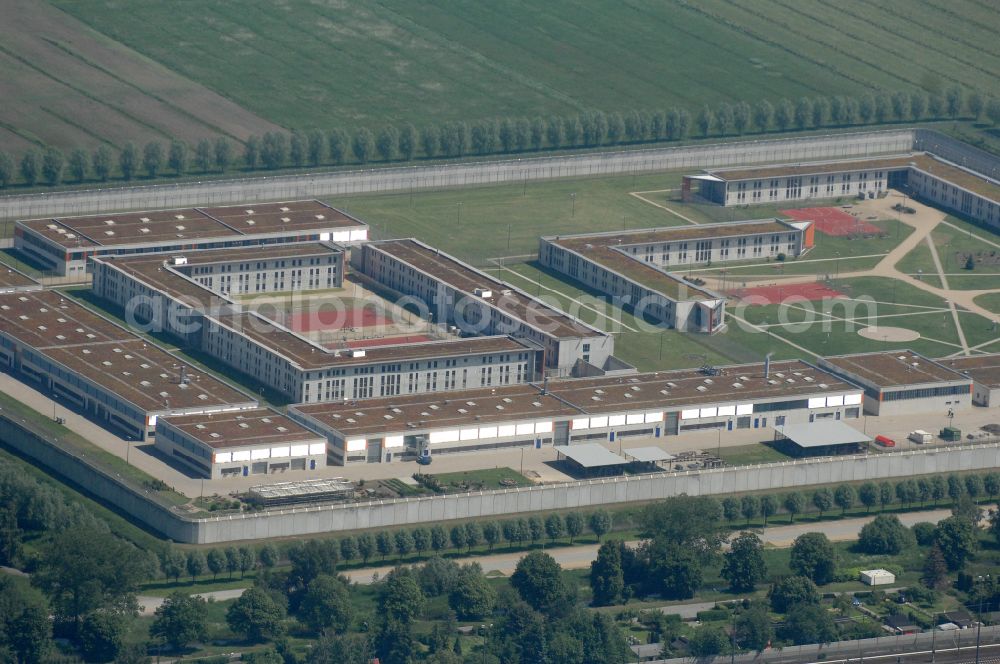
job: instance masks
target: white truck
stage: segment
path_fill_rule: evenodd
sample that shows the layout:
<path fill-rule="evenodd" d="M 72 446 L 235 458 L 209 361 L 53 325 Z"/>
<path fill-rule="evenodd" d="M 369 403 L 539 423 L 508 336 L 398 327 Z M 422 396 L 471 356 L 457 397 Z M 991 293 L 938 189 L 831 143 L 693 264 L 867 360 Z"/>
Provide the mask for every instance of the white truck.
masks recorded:
<path fill-rule="evenodd" d="M 927 443 L 933 441 L 933 435 L 930 433 L 923 430 L 915 430 L 908 435 L 908 439 L 913 442 L 919 444 Z"/>

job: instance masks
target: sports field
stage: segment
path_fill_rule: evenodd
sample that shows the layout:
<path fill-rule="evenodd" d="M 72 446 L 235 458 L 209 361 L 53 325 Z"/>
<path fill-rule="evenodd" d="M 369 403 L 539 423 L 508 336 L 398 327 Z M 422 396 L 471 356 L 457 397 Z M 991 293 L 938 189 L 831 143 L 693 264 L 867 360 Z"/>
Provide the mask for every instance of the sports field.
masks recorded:
<path fill-rule="evenodd" d="M 679 106 L 694 112 L 704 103 L 858 93 L 876 90 L 938 90 L 952 82 L 983 91 L 997 88 L 1000 56 L 994 37 L 1000 26 L 999 15 L 977 0 L 923 3 L 895 0 L 877 4 L 848 0 L 832 6 L 820 0 L 642 1 L 622 5 L 602 0 L 494 3 L 390 1 L 296 2 L 235 0 L 177 5 L 156 0 L 52 0 L 11 0 L 4 15 L 40 17 L 42 22 L 4 21 L 0 33 L 7 69 L 18 73 L 19 104 L 5 105 L 0 124 L 24 132 L 21 142 L 38 138 L 63 145 L 108 141 L 116 144 L 144 123 L 152 136 L 171 128 L 158 114 L 169 114 L 181 136 L 216 125 L 229 134 L 262 118 L 288 128 L 377 126 L 408 121 L 414 124 L 493 117 L 567 115 L 591 108 L 621 111 Z M 92 33 L 78 28 L 81 22 L 106 37 L 97 41 L 117 57 L 99 57 L 80 40 Z M 199 103 L 195 88 L 216 95 L 211 103 Z M 21 129 L 33 108 L 38 118 L 34 129 Z M 30 38 L 42 56 L 20 42 Z M 163 85 L 165 75 L 177 85 Z"/>

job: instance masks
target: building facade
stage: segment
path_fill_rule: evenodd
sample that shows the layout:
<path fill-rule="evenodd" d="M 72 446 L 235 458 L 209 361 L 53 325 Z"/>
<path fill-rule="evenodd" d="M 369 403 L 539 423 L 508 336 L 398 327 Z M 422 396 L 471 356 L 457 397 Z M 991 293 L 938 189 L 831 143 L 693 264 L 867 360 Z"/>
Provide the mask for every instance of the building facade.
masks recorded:
<path fill-rule="evenodd" d="M 332 463 L 374 463 L 432 455 L 519 447 L 619 441 L 639 437 L 675 437 L 682 442 L 685 433 L 710 430 L 729 432 L 827 420 L 851 420 L 861 416 L 862 390 L 806 362 L 792 361 L 716 368 L 708 372 L 696 369 L 612 377 L 550 380 L 544 383 L 367 401 L 349 405 L 333 403 L 289 406 L 287 416 L 328 438 Z"/>
<path fill-rule="evenodd" d="M 306 473 L 326 467 L 326 440 L 271 409 L 254 409 L 227 413 L 164 417 L 157 421 L 155 446 L 167 456 L 180 462 L 206 479 L 213 479 L 257 475 L 282 475 L 299 471 Z"/>
<path fill-rule="evenodd" d="M 767 258 L 798 257 L 813 247 L 814 235 L 812 223 L 765 220 L 721 224 L 637 230 L 626 233 L 607 233 L 544 237 L 540 239 L 539 259 L 542 264 L 613 298 L 615 302 L 648 319 L 656 320 L 670 327 L 694 332 L 711 333 L 721 330 L 725 324 L 725 298 L 697 285 L 674 271 L 689 265 Z"/>

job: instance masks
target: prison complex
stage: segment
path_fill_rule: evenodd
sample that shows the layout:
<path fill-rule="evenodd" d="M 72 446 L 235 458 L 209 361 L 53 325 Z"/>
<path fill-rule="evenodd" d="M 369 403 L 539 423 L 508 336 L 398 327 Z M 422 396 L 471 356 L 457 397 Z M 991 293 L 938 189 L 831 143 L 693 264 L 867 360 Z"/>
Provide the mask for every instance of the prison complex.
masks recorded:
<path fill-rule="evenodd" d="M 568 276 L 613 298 L 639 315 L 662 322 L 669 327 L 690 331 L 712 333 L 722 329 L 725 324 L 725 297 L 696 285 L 681 275 L 670 271 L 687 265 L 782 257 L 799 257 L 814 245 L 814 229 L 809 221 L 788 222 L 774 219 L 768 220 L 638 230 L 622 233 L 579 234 L 540 238 L 539 257 L 541 264 Z"/>
<path fill-rule="evenodd" d="M 208 208 L 191 208 L 18 221 L 15 226 L 15 248 L 62 276 L 81 277 L 89 270 L 88 260 L 92 258 L 121 255 L 182 252 L 213 248 L 261 247 L 294 242 L 332 241 L 339 243 L 352 243 L 367 240 L 368 226 L 353 217 L 316 200 L 308 200 Z"/>

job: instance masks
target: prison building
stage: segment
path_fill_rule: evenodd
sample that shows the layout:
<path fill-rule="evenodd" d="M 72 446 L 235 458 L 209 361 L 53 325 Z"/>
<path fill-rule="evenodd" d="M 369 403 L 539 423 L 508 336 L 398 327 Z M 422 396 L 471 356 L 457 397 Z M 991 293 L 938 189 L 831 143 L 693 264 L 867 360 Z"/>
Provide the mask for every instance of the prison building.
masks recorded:
<path fill-rule="evenodd" d="M 195 251 L 181 256 L 131 256 L 94 259 L 94 291 L 121 309 L 125 319 L 146 329 L 170 334 L 186 345 L 205 352 L 294 402 L 354 399 L 533 381 L 541 370 L 541 350 L 533 344 L 503 336 L 476 338 L 446 337 L 442 340 L 352 348 L 344 344 L 324 345 L 311 340 L 274 321 L 256 313 L 248 312 L 230 296 L 233 291 L 265 294 L 294 288 L 300 291 L 337 287 L 343 280 L 343 251 L 327 242 L 270 248 L 266 259 L 248 260 L 261 252 L 253 248 Z"/>
<path fill-rule="evenodd" d="M 44 287 L 38 282 L 19 271 L 5 264 L 0 263 L 0 294 L 19 292 L 27 292 L 40 290 Z"/>
<path fill-rule="evenodd" d="M 62 276 L 82 277 L 90 270 L 89 259 L 98 257 L 150 253 L 180 254 L 200 249 L 250 247 L 270 247 L 287 243 L 329 241 L 344 244 L 365 241 L 368 236 L 368 225 L 357 219 L 316 200 L 272 203 L 258 203 L 236 206 L 178 209 L 16 221 L 14 242 L 16 249 Z"/>
<path fill-rule="evenodd" d="M 781 362 L 649 373 L 615 377 L 555 379 L 535 384 L 371 400 L 357 403 L 297 404 L 288 408 L 288 416 L 328 438 L 331 463 L 383 462 L 420 456 L 493 449 L 619 441 L 642 438 L 681 437 L 690 432 L 716 430 L 722 437 L 732 432 L 819 421 L 842 421 L 860 417 L 863 390 L 804 361 Z"/>
<path fill-rule="evenodd" d="M 326 466 L 327 446 L 324 438 L 270 409 L 260 408 L 233 412 L 163 417 L 157 420 L 155 446 L 168 457 L 178 461 L 206 479 L 219 479 L 229 477 L 284 474 L 295 471 L 313 471 Z"/>
<path fill-rule="evenodd" d="M 143 439 L 153 434 L 159 416 L 234 411 L 257 407 L 257 401 L 148 342 L 56 292 L 44 291 L 0 295 L 0 366 L 17 374 L 28 382 L 69 402 L 77 409 L 124 436 Z"/>
<path fill-rule="evenodd" d="M 928 415 L 939 412 L 944 418 L 948 413 L 970 408 L 972 403 L 973 389 L 972 379 L 938 361 L 927 358 L 910 350 L 890 351 L 853 354 L 823 358 L 819 362 L 820 367 L 864 388 L 864 413 L 875 415 Z"/>
<path fill-rule="evenodd" d="M 1000 354 L 995 354 L 979 355 L 964 357 L 953 357 L 938 359 L 939 363 L 971 379 L 973 383 L 973 405 L 988 407 L 1000 404 Z"/>
<path fill-rule="evenodd" d="M 682 199 L 687 200 L 705 200 L 726 206 L 740 206 L 843 197 L 878 196 L 890 188 L 903 191 L 920 200 L 963 215 L 994 228 L 1000 227 L 1000 184 L 996 179 L 926 153 L 917 153 L 909 155 L 871 159 L 709 170 L 701 174 L 686 176 L 682 179 Z"/>
<path fill-rule="evenodd" d="M 637 313 L 675 328 L 708 333 L 718 331 L 724 324 L 724 298 L 692 283 L 673 271 L 692 265 L 758 259 L 796 258 L 811 249 L 814 243 L 814 227 L 809 221 L 790 222 L 773 219 L 766 220 L 638 230 L 622 233 L 616 232 L 545 237 L 540 239 L 539 258 L 542 264 L 609 296 Z"/>
<path fill-rule="evenodd" d="M 541 370 L 541 349 L 508 336 L 457 338 L 411 343 L 353 348 L 339 344 L 329 347 L 313 342 L 258 314 L 244 313 L 204 318 L 202 350 L 265 386 L 281 392 L 292 402 L 308 403 L 365 399 L 469 388 L 508 385 L 533 381 Z"/>
<path fill-rule="evenodd" d="M 300 292 L 342 287 L 344 275 L 344 250 L 328 241 L 270 247 L 265 254 L 258 248 L 245 248 L 202 250 L 172 255 L 144 255 L 97 257 L 92 262 L 94 292 L 120 309 L 128 321 L 170 334 L 195 347 L 201 345 L 202 316 L 230 314 L 241 310 L 232 297 L 283 292 Z"/>
<path fill-rule="evenodd" d="M 352 253 L 351 259 L 354 269 L 383 287 L 418 300 L 436 323 L 452 326 L 465 335 L 512 335 L 538 345 L 544 349 L 544 365 L 551 373 L 562 376 L 571 374 L 579 361 L 602 370 L 615 370 L 620 363 L 613 356 L 614 340 L 611 335 L 557 310 L 514 286 L 493 277 L 447 254 L 413 239 L 367 243 Z"/>

